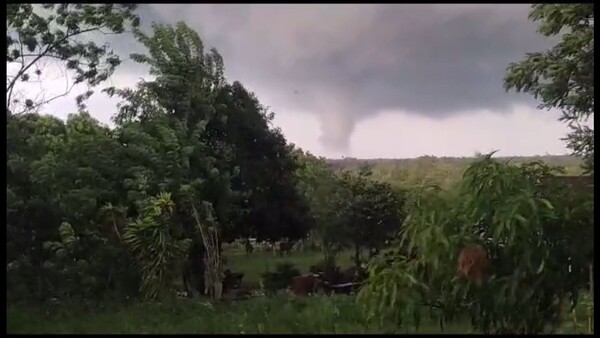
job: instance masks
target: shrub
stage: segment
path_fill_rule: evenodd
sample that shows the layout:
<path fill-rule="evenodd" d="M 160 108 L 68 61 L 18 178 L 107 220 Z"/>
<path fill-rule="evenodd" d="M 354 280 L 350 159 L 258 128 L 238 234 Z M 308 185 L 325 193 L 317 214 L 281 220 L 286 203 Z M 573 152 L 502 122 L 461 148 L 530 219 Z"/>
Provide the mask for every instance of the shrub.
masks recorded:
<path fill-rule="evenodd" d="M 492 160 L 490 155 L 471 165 L 464 175 L 459 190 L 450 192 L 426 189 L 416 194 L 409 205 L 409 216 L 403 225 L 402 238 L 397 249 L 406 249 L 408 253 L 392 255 L 394 259 L 379 257 L 370 262 L 368 283 L 359 296 L 371 307 L 370 316 L 392 315 L 401 322 L 407 317 L 415 318 L 414 323 L 418 326 L 421 305 L 426 304 L 440 319 L 440 324 L 453 320 L 464 314 L 470 316 L 473 328 L 486 333 L 541 333 L 555 330 L 561 314 L 561 306 L 567 297 L 576 306 L 579 293 L 586 283 L 585 271 L 593 258 L 593 192 L 577 191 L 551 179 L 551 168 L 539 163 L 532 163 L 516 166 Z M 460 251 L 466 247 L 481 247 L 489 260 L 489 272 L 474 282 L 456 276 Z"/>
<path fill-rule="evenodd" d="M 293 278 L 300 275 L 300 271 L 296 268 L 290 263 L 284 262 L 276 266 L 275 272 L 267 272 L 262 275 L 262 281 L 264 290 L 268 293 L 274 293 L 279 290 L 285 289 L 291 285 Z"/>

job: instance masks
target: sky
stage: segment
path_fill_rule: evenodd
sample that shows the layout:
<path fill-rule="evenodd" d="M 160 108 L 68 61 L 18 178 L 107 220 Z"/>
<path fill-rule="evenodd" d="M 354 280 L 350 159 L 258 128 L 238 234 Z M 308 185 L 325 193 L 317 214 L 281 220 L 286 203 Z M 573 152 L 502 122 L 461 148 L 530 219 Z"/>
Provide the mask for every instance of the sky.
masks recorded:
<path fill-rule="evenodd" d="M 172 24 L 183 21 L 198 32 L 207 48 L 215 47 L 223 57 L 228 81 L 239 81 L 258 96 L 260 102 L 275 113 L 274 125 L 281 128 L 288 141 L 314 154 L 332 158 L 346 157 L 367 158 L 408 158 L 426 155 L 441 156 L 470 156 L 495 150 L 504 156 L 522 156 L 569 153 L 562 138 L 570 130 L 558 120 L 559 112 L 536 110 L 537 102 L 525 94 L 507 93 L 501 84 L 508 63 L 522 59 L 527 52 L 542 51 L 556 43 L 536 33 L 536 24 L 528 20 L 529 5 L 513 4 L 335 4 L 193 4 L 179 5 L 153 4 L 141 5 L 138 12 L 146 29 L 153 22 Z M 141 79 L 149 79 L 147 70 L 127 59 L 107 83 L 112 86 L 131 87 Z M 90 113 L 100 121 L 109 124 L 117 102 L 100 93 L 93 96 L 88 103 Z M 69 96 L 50 103 L 43 111 L 63 118 L 75 111 L 74 97 L 86 88 L 76 88 Z M 94 39 L 109 39 L 112 48 L 124 59 L 132 52 L 144 52 L 131 36 L 102 37 Z M 64 80 L 57 66 L 49 65 L 56 78 L 44 81 L 45 90 L 65 88 Z"/>

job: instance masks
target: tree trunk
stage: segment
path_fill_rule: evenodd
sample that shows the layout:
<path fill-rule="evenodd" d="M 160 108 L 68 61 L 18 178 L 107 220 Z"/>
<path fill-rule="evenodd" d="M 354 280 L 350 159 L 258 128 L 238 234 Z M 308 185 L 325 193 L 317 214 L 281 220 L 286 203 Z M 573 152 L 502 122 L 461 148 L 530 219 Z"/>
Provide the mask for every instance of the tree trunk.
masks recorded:
<path fill-rule="evenodd" d="M 204 246 L 204 255 L 203 260 L 205 263 L 205 268 L 204 272 L 207 280 L 205 285 L 208 286 L 208 290 L 211 297 L 218 300 L 221 299 L 222 293 L 222 282 L 221 278 L 222 272 L 221 242 L 219 236 L 219 229 L 215 226 L 210 226 L 206 223 L 211 222 L 205 219 L 204 223 L 200 221 L 200 218 L 194 206 L 192 204 L 192 208 L 198 229 L 200 232 Z"/>
<path fill-rule="evenodd" d="M 214 299 L 219 300 L 221 300 L 223 295 L 223 284 L 219 278 L 215 283 L 213 287 L 214 293 Z"/>
<path fill-rule="evenodd" d="M 184 268 L 183 275 L 184 290 L 187 292 L 189 297 L 194 298 L 198 295 L 204 294 L 206 281 L 205 276 L 204 251 L 202 246 L 199 244 L 193 244 L 189 254 Z"/>
<path fill-rule="evenodd" d="M 360 254 L 360 246 L 356 244 L 355 243 L 354 261 L 355 265 L 357 268 L 360 267 L 361 264 L 360 259 L 361 259 Z"/>

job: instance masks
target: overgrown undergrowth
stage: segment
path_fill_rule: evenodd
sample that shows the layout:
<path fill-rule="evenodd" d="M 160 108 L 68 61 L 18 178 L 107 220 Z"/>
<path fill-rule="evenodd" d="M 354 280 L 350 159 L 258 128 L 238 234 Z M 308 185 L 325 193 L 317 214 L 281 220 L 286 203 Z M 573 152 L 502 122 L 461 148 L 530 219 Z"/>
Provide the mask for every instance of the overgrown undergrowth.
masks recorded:
<path fill-rule="evenodd" d="M 230 304 L 221 304 L 213 305 L 209 303 L 182 299 L 162 303 L 142 304 L 138 303 L 125 306 L 107 305 L 101 309 L 86 307 L 80 304 L 65 304 L 40 307 L 34 307 L 22 305 L 8 305 L 7 310 L 7 333 L 14 333 L 134 333 L 141 334 L 160 333 L 164 334 L 191 333 L 220 333 L 224 334 L 255 333 L 295 333 L 299 334 L 322 333 L 340 334 L 349 333 L 414 333 L 409 324 L 399 329 L 391 320 L 377 319 L 368 321 L 361 305 L 357 304 L 353 296 L 295 298 L 291 296 L 278 296 L 253 299 Z M 467 320 L 458 322 L 445 326 L 442 332 L 437 322 L 425 316 L 417 333 L 473 333 Z M 570 320 L 565 321 L 560 333 L 585 333 L 585 327 L 575 330 Z M 585 320 L 581 317 L 580 321 L 583 325 Z"/>

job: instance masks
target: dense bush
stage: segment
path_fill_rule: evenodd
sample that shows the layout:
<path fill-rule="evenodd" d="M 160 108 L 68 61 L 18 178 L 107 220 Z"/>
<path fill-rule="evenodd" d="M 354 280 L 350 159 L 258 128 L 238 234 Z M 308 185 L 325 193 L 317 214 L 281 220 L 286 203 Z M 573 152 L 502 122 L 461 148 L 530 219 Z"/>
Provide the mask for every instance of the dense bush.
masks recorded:
<path fill-rule="evenodd" d="M 408 317 L 420 317 L 420 305 L 427 304 L 440 319 L 441 323 L 452 320 L 460 314 L 469 314 L 474 327 L 485 332 L 508 333 L 538 333 L 550 330 L 558 321 L 563 300 L 567 297 L 575 306 L 580 292 L 588 280 L 583 273 L 593 261 L 593 196 L 591 190 L 574 190 L 551 178 L 552 169 L 537 162 L 516 166 L 496 161 L 487 156 L 475 163 L 467 170 L 458 191 L 448 192 L 432 189 L 426 189 L 415 195 L 408 207 L 408 218 L 404 225 L 401 241 L 396 244 L 397 251 L 377 259 L 371 262 L 369 284 L 361 292 L 362 299 L 372 306 L 372 316 L 382 309 L 402 321 Z M 489 256 L 491 268 L 485 282 L 481 287 L 456 276 L 458 253 L 467 245 L 480 244 Z"/>

